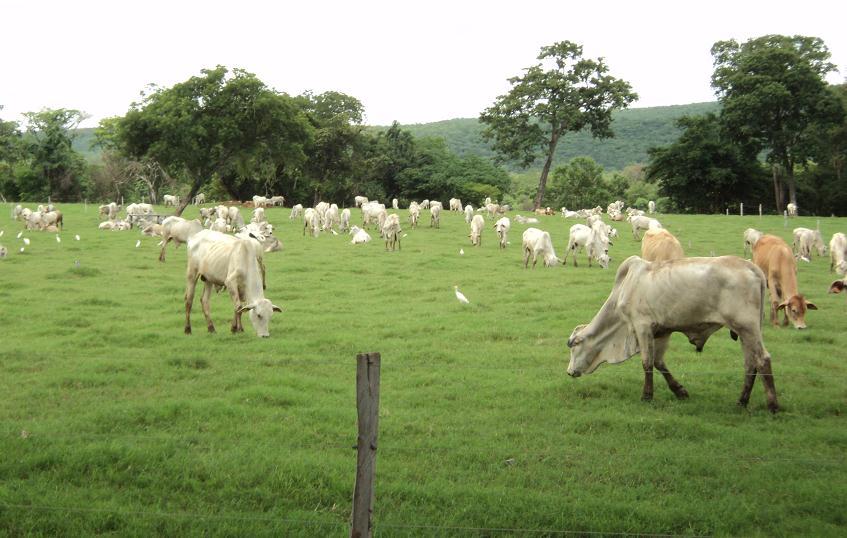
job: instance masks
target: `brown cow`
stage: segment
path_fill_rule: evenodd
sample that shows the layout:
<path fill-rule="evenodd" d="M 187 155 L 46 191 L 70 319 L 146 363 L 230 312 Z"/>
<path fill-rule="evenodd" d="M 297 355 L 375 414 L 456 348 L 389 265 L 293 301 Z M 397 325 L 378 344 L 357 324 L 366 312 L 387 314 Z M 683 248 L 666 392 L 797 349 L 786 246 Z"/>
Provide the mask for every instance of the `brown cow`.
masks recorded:
<path fill-rule="evenodd" d="M 666 261 L 683 258 L 685 257 L 682 246 L 673 234 L 664 229 L 648 229 L 645 233 L 642 239 L 641 252 L 641 257 L 648 261 L 657 262 Z"/>
<path fill-rule="evenodd" d="M 796 329 L 805 329 L 806 325 L 804 317 L 807 309 L 817 310 L 816 304 L 807 301 L 803 296 L 799 294 L 796 275 L 797 267 L 791 248 L 781 238 L 771 235 L 763 235 L 753 246 L 753 261 L 765 274 L 771 298 L 771 322 L 777 326 L 778 311 L 784 308 L 785 316 L 782 325 L 788 325 L 789 319 Z"/>

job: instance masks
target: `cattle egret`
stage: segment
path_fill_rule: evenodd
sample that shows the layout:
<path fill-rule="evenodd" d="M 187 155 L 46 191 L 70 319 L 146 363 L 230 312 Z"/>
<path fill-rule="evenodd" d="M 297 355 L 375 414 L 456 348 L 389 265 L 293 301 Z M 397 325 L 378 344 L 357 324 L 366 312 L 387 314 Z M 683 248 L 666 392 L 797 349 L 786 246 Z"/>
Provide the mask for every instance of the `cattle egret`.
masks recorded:
<path fill-rule="evenodd" d="M 30 239 L 28 238 L 23 238 L 23 241 L 26 246 L 30 245 Z"/>
<path fill-rule="evenodd" d="M 56 238 L 57 243 L 61 243 L 61 239 L 59 235 L 57 233 Z"/>
<path fill-rule="evenodd" d="M 460 255 L 464 255 L 464 250 L 462 249 L 460 249 L 459 253 Z"/>
<path fill-rule="evenodd" d="M 21 253 L 23 253 L 25 249 L 24 247 L 21 247 L 20 250 Z"/>
<path fill-rule="evenodd" d="M 333 229 L 331 229 L 331 232 L 332 234 L 337 236 L 339 234 Z"/>
<path fill-rule="evenodd" d="M 136 248 L 140 247 L 141 243 L 141 242 L 140 238 L 139 241 L 138 239 L 135 245 Z"/>
<path fill-rule="evenodd" d="M 406 234 L 405 232 L 402 236 L 402 238 L 404 238 L 408 236 L 407 232 Z"/>
<path fill-rule="evenodd" d="M 80 241 L 80 237 L 77 233 L 77 235 L 75 235 L 75 240 Z"/>
<path fill-rule="evenodd" d="M 20 239 L 22 237 L 23 233 L 22 231 L 17 234 L 16 238 Z"/>
<path fill-rule="evenodd" d="M 1 238 L 4 234 L 4 230 L 0 230 L 0 236 Z"/>
<path fill-rule="evenodd" d="M 456 297 L 461 303 L 465 304 L 469 304 L 470 302 L 465 296 L 464 294 L 459 291 L 457 286 L 454 286 L 455 293 Z"/>

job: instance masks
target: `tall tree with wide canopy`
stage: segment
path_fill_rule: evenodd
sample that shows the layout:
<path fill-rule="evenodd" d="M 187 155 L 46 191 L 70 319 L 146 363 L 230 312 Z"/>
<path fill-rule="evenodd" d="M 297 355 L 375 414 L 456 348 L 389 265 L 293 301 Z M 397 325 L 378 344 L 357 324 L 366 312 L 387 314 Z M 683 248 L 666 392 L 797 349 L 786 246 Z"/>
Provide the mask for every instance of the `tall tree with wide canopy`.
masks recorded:
<path fill-rule="evenodd" d="M 815 37 L 797 36 L 765 35 L 740 44 L 736 40 L 718 41 L 711 49 L 715 67 L 711 82 L 722 105 L 721 120 L 739 139 L 755 141 L 761 149 L 768 152 L 767 158 L 772 168 L 775 203 L 778 209 L 785 208 L 784 191 L 787 183 L 789 202 L 797 203 L 794 176 L 794 165 L 806 162 L 812 145 L 808 143 L 809 127 L 814 124 L 820 125 L 832 121 L 832 115 L 839 107 L 833 94 L 828 91 L 824 77 L 836 67 L 829 61 L 830 53 L 821 39 Z"/>
<path fill-rule="evenodd" d="M 278 166 L 299 167 L 305 160 L 304 146 L 310 141 L 311 129 L 302 111 L 293 99 L 270 89 L 254 75 L 241 69 L 230 70 L 219 65 L 214 69 L 203 69 L 201 74 L 169 88 L 153 87 L 151 92 L 143 96 L 142 103 L 133 103 L 127 114 L 111 126 L 116 131 L 112 139 L 125 155 L 137 161 L 150 159 L 160 164 L 169 175 L 187 181 L 189 190 L 176 214 L 180 214 L 203 185 L 213 177 L 237 169 L 243 174 L 251 174 L 270 163 Z"/>
<path fill-rule="evenodd" d="M 506 94 L 499 96 L 491 107 L 482 112 L 479 119 L 485 126 L 482 137 L 491 142 L 500 160 L 516 160 L 525 168 L 541 156 L 545 158 L 534 203 L 536 209 L 541 207 L 555 150 L 561 138 L 569 132 L 577 132 L 589 127 L 594 138 L 608 138 L 615 135 L 611 129 L 612 111 L 624 108 L 638 98 L 628 82 L 610 76 L 603 58 L 584 59 L 581 45 L 566 41 L 543 47 L 537 59 L 542 62 L 523 70 L 525 74 L 508 79 L 513 88 Z"/>

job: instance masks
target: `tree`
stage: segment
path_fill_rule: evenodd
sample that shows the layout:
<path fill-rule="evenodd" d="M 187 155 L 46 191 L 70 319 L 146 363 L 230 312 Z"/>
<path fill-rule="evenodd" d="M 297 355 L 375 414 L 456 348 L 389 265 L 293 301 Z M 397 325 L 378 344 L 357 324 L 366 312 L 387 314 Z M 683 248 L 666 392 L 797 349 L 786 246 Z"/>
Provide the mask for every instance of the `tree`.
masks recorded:
<path fill-rule="evenodd" d="M 661 195 L 669 197 L 681 210 L 702 213 L 722 212 L 728 205 L 750 199 L 759 189 L 762 172 L 753 150 L 741 148 L 722 128 L 719 118 L 714 113 L 701 116 L 686 116 L 677 120 L 677 124 L 683 131 L 678 140 L 669 146 L 649 148 L 650 161 L 647 170 L 647 180 L 658 181 Z"/>
<path fill-rule="evenodd" d="M 276 170 L 299 168 L 306 158 L 303 148 L 310 141 L 311 129 L 305 117 L 293 99 L 270 89 L 254 75 L 240 69 L 229 70 L 221 65 L 214 69 L 203 69 L 200 75 L 166 89 L 153 87 L 151 93 L 144 95 L 141 103 L 133 103 L 127 114 L 116 122 L 114 141 L 124 154 L 136 161 L 147 159 L 157 163 L 174 179 L 187 181 L 189 189 L 177 214 L 181 213 L 203 184 L 215 176 L 237 173 L 251 177 L 253 173 L 272 162 Z"/>
<path fill-rule="evenodd" d="M 554 170 L 550 192 L 551 203 L 557 207 L 569 207 L 575 209 L 593 207 L 609 199 L 610 190 L 603 177 L 603 168 L 590 157 L 583 157 L 573 158 L 567 165 L 558 167 Z"/>
<path fill-rule="evenodd" d="M 810 125 L 827 123 L 833 119 L 831 115 L 837 108 L 833 94 L 828 91 L 823 77 L 836 67 L 829 62 L 830 54 L 822 40 L 814 37 L 798 36 L 766 35 L 740 44 L 734 40 L 716 42 L 711 49 L 715 67 L 711 82 L 722 105 L 721 119 L 737 139 L 750 141 L 768 152 L 767 159 L 772 168 L 775 204 L 779 210 L 784 207 L 784 189 L 787 182 L 789 202 L 797 204 L 794 177 L 794 164 L 803 164 L 809 156 L 810 146 L 808 139 Z"/>
<path fill-rule="evenodd" d="M 17 185 L 14 174 L 14 168 L 16 164 L 22 157 L 22 135 L 19 129 L 19 123 L 12 121 L 4 121 L 0 119 L 0 195 L 14 199 L 18 198 L 19 194 Z M 0 110 L 2 110 L 2 105 L 0 105 Z"/>
<path fill-rule="evenodd" d="M 524 75 L 510 78 L 511 89 L 507 94 L 499 96 L 491 107 L 482 112 L 479 120 L 486 125 L 482 133 L 485 140 L 492 141 L 500 160 L 515 159 L 525 168 L 540 156 L 545 158 L 534 203 L 535 209 L 541 206 L 554 153 L 561 138 L 569 132 L 578 132 L 588 127 L 595 138 L 608 138 L 614 136 L 610 127 L 612 110 L 624 108 L 638 98 L 628 83 L 608 75 L 608 68 L 602 58 L 595 60 L 582 58 L 582 47 L 569 41 L 562 41 L 543 47 L 537 59 L 543 62 L 525 69 Z"/>
<path fill-rule="evenodd" d="M 21 195 L 31 199 L 43 200 L 49 198 L 62 201 L 78 200 L 82 193 L 82 181 L 85 170 L 85 162 L 81 155 L 72 148 L 75 128 L 89 116 L 79 111 L 71 109 L 44 109 L 38 112 L 28 112 L 24 114 L 27 120 L 27 136 L 25 140 L 26 151 L 30 160 L 31 172 L 21 185 Z"/>

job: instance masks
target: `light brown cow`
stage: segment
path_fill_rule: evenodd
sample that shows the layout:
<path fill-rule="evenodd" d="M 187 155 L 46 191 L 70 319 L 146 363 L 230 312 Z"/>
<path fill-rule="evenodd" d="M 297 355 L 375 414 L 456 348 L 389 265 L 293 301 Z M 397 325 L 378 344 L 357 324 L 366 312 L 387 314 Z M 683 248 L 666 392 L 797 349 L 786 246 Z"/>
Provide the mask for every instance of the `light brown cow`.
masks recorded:
<path fill-rule="evenodd" d="M 664 229 L 648 229 L 645 233 L 642 239 L 641 250 L 641 257 L 648 261 L 660 262 L 683 258 L 685 257 L 683 249 L 676 237 L 668 231 Z"/>
<path fill-rule="evenodd" d="M 807 309 L 817 310 L 816 304 L 807 301 L 803 296 L 799 294 L 796 274 L 797 270 L 796 262 L 791 249 L 782 238 L 771 235 L 763 235 L 753 246 L 753 261 L 763 272 L 766 276 L 771 299 L 771 323 L 777 325 L 778 311 L 784 309 L 785 315 L 782 325 L 788 325 L 789 319 L 796 329 L 806 329 L 805 314 Z"/>
<path fill-rule="evenodd" d="M 648 262 L 632 255 L 620 265 L 610 296 L 589 324 L 576 326 L 567 343 L 571 351 L 567 372 L 572 377 L 593 373 L 602 363 L 618 364 L 640 352 L 645 375 L 642 399 L 651 400 L 653 396 L 653 367 L 662 373 L 671 391 L 680 399 L 688 398 L 688 393 L 665 366 L 664 355 L 673 332 L 682 332 L 700 352 L 708 338 L 723 326 L 729 327 L 732 338 L 740 337 L 744 355 L 745 379 L 738 404 L 746 406 L 757 374 L 762 376 L 769 410 L 776 413 L 778 406 L 770 356 L 762 342 L 762 326 L 766 280 L 761 270 L 752 263 L 734 256 L 711 258 L 686 258 L 660 263 Z"/>

